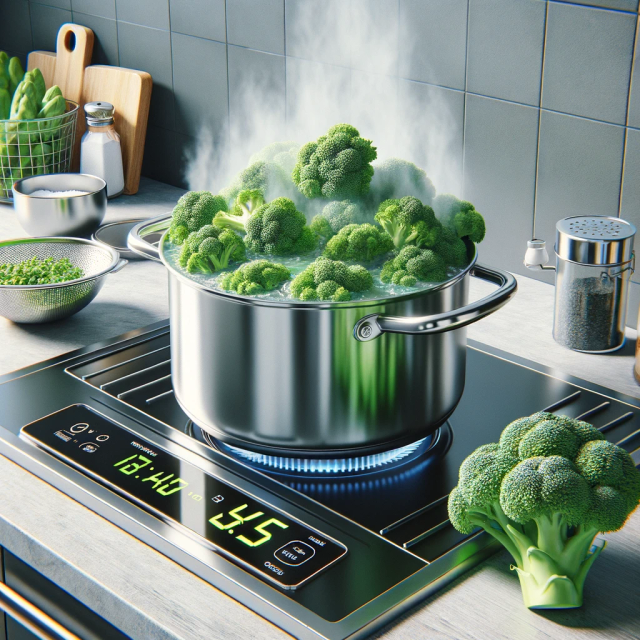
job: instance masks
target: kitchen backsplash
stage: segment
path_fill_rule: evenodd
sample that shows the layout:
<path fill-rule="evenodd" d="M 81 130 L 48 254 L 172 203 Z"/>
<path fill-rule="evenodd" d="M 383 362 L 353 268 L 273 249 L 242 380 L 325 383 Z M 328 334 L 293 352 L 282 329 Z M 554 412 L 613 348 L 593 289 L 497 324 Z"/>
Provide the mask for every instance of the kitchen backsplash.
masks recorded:
<path fill-rule="evenodd" d="M 350 1 L 364 6 L 385 29 L 397 49 L 397 72 L 374 99 L 394 100 L 410 94 L 418 105 L 430 95 L 447 104 L 451 117 L 447 124 L 453 165 L 460 174 L 461 196 L 472 201 L 486 218 L 489 231 L 480 248 L 481 261 L 551 282 L 552 275 L 527 271 L 521 264 L 526 243 L 533 233 L 553 245 L 555 221 L 562 217 L 586 213 L 620 215 L 640 226 L 640 65 L 638 61 L 638 0 L 602 0 L 567 2 L 539 0 L 44 0 L 0 0 L 0 48 L 23 57 L 32 49 L 53 50 L 59 25 L 72 21 L 92 28 L 97 36 L 93 62 L 143 69 L 153 74 L 154 85 L 143 174 L 184 187 L 184 155 L 195 146 L 203 121 L 220 130 L 242 112 L 240 82 L 254 73 L 267 77 L 271 104 L 280 105 L 284 121 L 296 90 L 296 78 L 312 64 L 325 66 L 355 83 L 364 79 L 356 59 L 343 55 L 338 45 L 312 46 L 293 26 L 299 13 L 310 9 L 318 25 L 331 23 Z M 634 278 L 629 317 L 634 325 L 640 298 L 640 268 Z M 427 108 L 415 110 L 415 118 L 429 118 Z"/>

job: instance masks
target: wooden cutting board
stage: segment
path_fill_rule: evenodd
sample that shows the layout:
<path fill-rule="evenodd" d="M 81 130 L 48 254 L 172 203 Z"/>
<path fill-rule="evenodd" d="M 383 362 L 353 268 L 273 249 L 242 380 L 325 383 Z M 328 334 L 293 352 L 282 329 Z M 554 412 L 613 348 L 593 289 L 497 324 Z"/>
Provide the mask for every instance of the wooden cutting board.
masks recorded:
<path fill-rule="evenodd" d="M 63 24 L 58 33 L 56 47 L 56 53 L 37 51 L 30 53 L 28 57 L 27 70 L 31 70 L 37 67 L 42 72 L 47 88 L 57 84 L 60 88 L 64 97 L 80 105 L 77 121 L 76 137 L 72 165 L 72 171 L 78 171 L 80 160 L 80 142 L 85 129 L 85 121 L 81 101 L 85 67 L 90 64 L 93 51 L 94 35 L 92 30 L 84 26 L 73 24 Z"/>
<path fill-rule="evenodd" d="M 107 101 L 115 106 L 115 125 L 121 139 L 125 184 L 124 193 L 130 195 L 138 192 L 152 87 L 152 79 L 150 74 L 146 72 L 110 66 L 94 65 L 85 68 L 81 104 L 96 101 Z"/>
<path fill-rule="evenodd" d="M 109 102 L 115 106 L 115 126 L 121 138 L 125 184 L 124 194 L 135 194 L 139 186 L 152 85 L 152 79 L 149 73 L 124 68 L 98 65 L 89 66 L 93 49 L 94 34 L 91 29 L 75 24 L 65 24 L 60 29 L 57 39 L 57 53 L 41 51 L 35 51 L 29 54 L 27 69 L 40 68 L 48 88 L 56 84 L 60 86 L 64 97 L 79 104 L 76 140 L 72 170 L 79 171 L 81 138 L 86 128 L 83 106 L 86 102 L 97 101 Z"/>

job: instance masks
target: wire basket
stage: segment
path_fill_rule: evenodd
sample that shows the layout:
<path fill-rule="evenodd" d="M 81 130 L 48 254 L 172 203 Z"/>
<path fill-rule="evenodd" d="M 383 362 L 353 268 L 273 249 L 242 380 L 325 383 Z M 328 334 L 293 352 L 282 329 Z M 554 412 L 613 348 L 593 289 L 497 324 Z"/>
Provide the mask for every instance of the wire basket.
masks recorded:
<path fill-rule="evenodd" d="M 0 202 L 12 203 L 12 185 L 18 180 L 28 176 L 70 172 L 76 134 L 78 106 L 74 101 L 66 100 L 66 113 L 58 116 L 28 120 L 0 120 Z"/>

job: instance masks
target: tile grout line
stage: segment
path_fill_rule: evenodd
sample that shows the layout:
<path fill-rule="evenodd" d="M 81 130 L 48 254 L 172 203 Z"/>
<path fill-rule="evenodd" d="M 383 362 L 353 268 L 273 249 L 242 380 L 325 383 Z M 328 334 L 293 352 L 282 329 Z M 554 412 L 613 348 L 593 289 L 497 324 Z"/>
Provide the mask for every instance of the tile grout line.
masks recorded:
<path fill-rule="evenodd" d="M 621 217 L 626 161 L 630 113 L 633 80 L 635 68 L 636 58 L 638 51 L 638 40 L 640 36 L 640 15 L 636 20 L 636 28 L 633 47 L 629 81 L 625 125 L 625 133 L 623 143 L 622 162 L 622 166 L 620 182 L 619 202 L 618 209 L 618 217 Z"/>
<path fill-rule="evenodd" d="M 286 26 L 286 0 L 282 0 L 283 12 L 283 39 L 284 61 L 284 97 L 285 119 L 285 125 L 286 137 L 289 138 L 289 119 L 288 104 L 287 81 L 287 69 L 288 65 L 287 60 L 287 49 Z"/>
<path fill-rule="evenodd" d="M 117 0 L 113 0 L 114 2 L 114 18 L 116 25 L 116 43 L 117 61 L 119 67 L 120 61 L 119 38 L 118 18 L 117 5 Z"/>
<path fill-rule="evenodd" d="M 466 154 L 466 147 L 465 143 L 466 131 L 467 104 L 468 86 L 468 72 L 469 50 L 469 31 L 470 9 L 471 0 L 467 0 L 466 38 L 465 39 L 465 60 L 464 81 L 463 104 L 462 149 L 462 156 L 461 179 L 462 183 L 460 189 L 461 195 L 464 199 L 465 193 L 465 170 L 466 164 L 465 160 Z"/>
<path fill-rule="evenodd" d="M 536 217 L 537 209 L 539 169 L 539 160 L 541 129 L 541 120 L 543 111 L 542 106 L 544 75 L 546 56 L 546 50 L 549 16 L 549 1 L 547 0 L 545 15 L 545 23 L 543 41 L 541 67 L 541 74 L 538 113 L 538 128 L 536 146 L 536 162 L 535 175 L 532 228 L 532 238 L 536 238 Z"/>
<path fill-rule="evenodd" d="M 227 144 L 230 144 L 231 140 L 230 134 L 231 128 L 230 103 L 230 89 L 229 66 L 229 53 L 228 30 L 228 19 L 227 0 L 224 0 L 225 18 L 225 45 L 227 85 L 227 125 L 226 129 L 227 139 Z"/>

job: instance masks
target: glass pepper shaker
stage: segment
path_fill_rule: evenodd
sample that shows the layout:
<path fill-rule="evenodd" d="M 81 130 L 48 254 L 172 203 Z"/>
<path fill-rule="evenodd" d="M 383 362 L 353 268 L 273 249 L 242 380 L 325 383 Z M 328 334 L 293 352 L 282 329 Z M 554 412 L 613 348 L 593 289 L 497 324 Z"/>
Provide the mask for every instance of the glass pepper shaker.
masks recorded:
<path fill-rule="evenodd" d="M 561 345 L 576 351 L 591 353 L 607 353 L 621 348 L 625 341 L 625 324 L 629 281 L 634 269 L 633 243 L 636 230 L 634 225 L 620 218 L 604 216 L 575 216 L 560 220 L 556 226 L 556 267 L 545 266 L 548 257 L 543 240 L 530 240 L 524 264 L 531 269 L 556 269 L 556 278 L 553 338 Z"/>
<path fill-rule="evenodd" d="M 107 102 L 101 101 L 84 104 L 87 126 L 87 130 L 81 140 L 81 151 L 80 172 L 100 177 L 107 183 L 107 198 L 113 198 L 122 194 L 124 189 L 124 182 L 123 167 L 120 137 L 115 129 L 114 120 L 114 106 Z"/>

